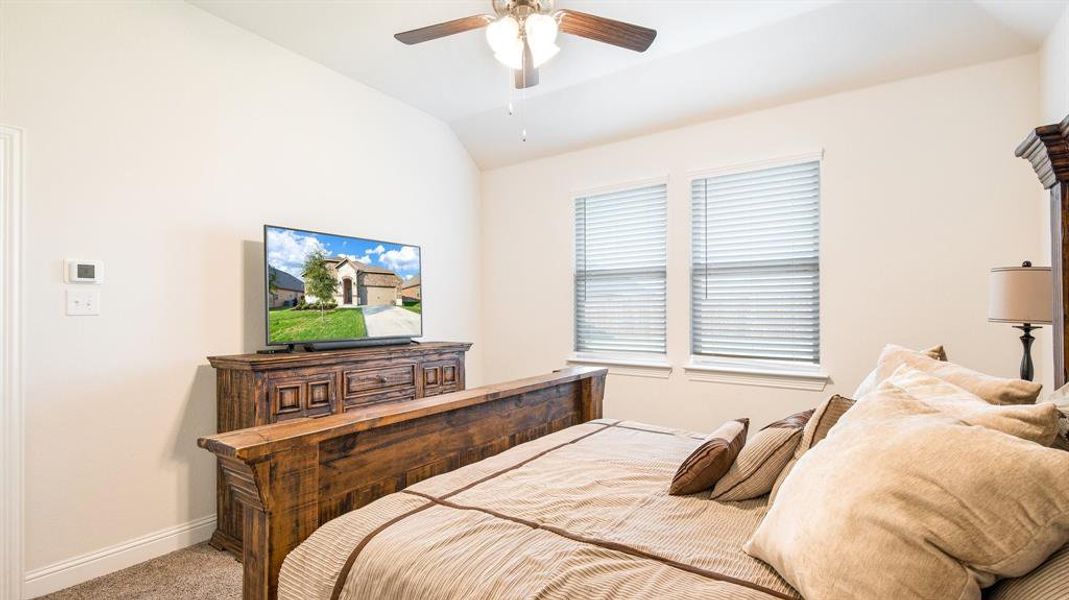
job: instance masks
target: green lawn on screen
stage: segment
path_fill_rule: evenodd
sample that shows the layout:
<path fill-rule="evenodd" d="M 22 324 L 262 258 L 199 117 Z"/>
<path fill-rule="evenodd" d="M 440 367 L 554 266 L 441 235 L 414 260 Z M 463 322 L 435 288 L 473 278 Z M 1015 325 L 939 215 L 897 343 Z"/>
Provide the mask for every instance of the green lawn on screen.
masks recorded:
<path fill-rule="evenodd" d="M 299 311 L 291 309 L 278 309 L 269 311 L 269 329 L 271 341 L 279 343 L 297 343 L 307 341 L 325 341 L 337 339 L 353 339 L 367 337 L 367 330 L 362 309 L 355 308 L 351 309 L 338 309 L 322 313 L 317 310 L 309 310 Z"/>

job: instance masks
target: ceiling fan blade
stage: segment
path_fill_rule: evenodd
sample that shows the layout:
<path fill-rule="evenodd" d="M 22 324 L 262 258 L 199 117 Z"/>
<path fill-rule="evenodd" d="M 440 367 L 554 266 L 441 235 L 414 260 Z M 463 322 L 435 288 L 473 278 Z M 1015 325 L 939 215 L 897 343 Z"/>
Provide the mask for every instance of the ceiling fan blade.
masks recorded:
<path fill-rule="evenodd" d="M 525 41 L 524 45 L 522 69 L 514 71 L 514 85 L 516 89 L 523 89 L 535 86 L 539 83 L 539 77 L 538 70 L 534 67 L 532 51 L 529 46 Z"/>
<path fill-rule="evenodd" d="M 394 36 L 398 41 L 410 45 L 419 43 L 484 27 L 494 20 L 494 16 L 482 14 L 470 16 L 396 34 Z"/>
<path fill-rule="evenodd" d="M 559 27 L 562 32 L 610 44 L 639 52 L 643 52 L 648 49 L 656 37 L 656 30 L 577 11 L 562 9 L 556 13 L 559 23 Z"/>

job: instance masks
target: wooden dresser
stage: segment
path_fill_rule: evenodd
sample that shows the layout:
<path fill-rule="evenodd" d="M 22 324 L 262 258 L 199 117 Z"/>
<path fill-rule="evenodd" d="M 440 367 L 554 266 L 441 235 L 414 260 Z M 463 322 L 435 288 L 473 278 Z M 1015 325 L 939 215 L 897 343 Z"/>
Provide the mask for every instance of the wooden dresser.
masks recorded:
<path fill-rule="evenodd" d="M 471 343 L 430 342 L 417 344 L 281 354 L 249 354 L 207 357 L 217 373 L 217 427 L 219 433 L 303 417 L 319 417 L 379 403 L 401 402 L 465 389 L 465 354 Z M 217 528 L 211 540 L 212 546 L 230 551 L 238 557 L 242 555 L 243 508 L 230 494 L 220 472 L 217 476 Z"/>

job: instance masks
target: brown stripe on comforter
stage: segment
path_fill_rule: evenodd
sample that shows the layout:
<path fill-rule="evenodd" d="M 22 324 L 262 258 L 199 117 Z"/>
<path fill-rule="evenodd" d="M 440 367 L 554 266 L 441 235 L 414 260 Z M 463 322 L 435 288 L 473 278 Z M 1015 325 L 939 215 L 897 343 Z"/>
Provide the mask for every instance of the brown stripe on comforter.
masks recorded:
<path fill-rule="evenodd" d="M 718 600 L 764 600 L 800 597 L 766 565 L 745 555 L 740 548 L 765 513 L 764 500 L 720 504 L 703 496 L 668 497 L 667 484 L 681 461 L 700 443 L 692 434 L 633 423 L 595 421 L 546 436 L 475 464 L 424 481 L 325 524 L 285 559 L 280 580 L 279 598 L 291 600 L 538 598 L 699 598 Z"/>

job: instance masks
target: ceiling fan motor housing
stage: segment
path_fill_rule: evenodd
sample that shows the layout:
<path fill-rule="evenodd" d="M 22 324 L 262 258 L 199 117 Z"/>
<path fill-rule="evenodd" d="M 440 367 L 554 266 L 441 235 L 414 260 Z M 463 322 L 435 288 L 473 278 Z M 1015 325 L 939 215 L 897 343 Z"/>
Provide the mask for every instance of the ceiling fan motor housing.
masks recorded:
<path fill-rule="evenodd" d="M 553 10 L 553 0 L 494 0 L 492 2 L 495 13 L 499 16 L 511 15 L 519 19 L 535 13 L 546 14 Z"/>

